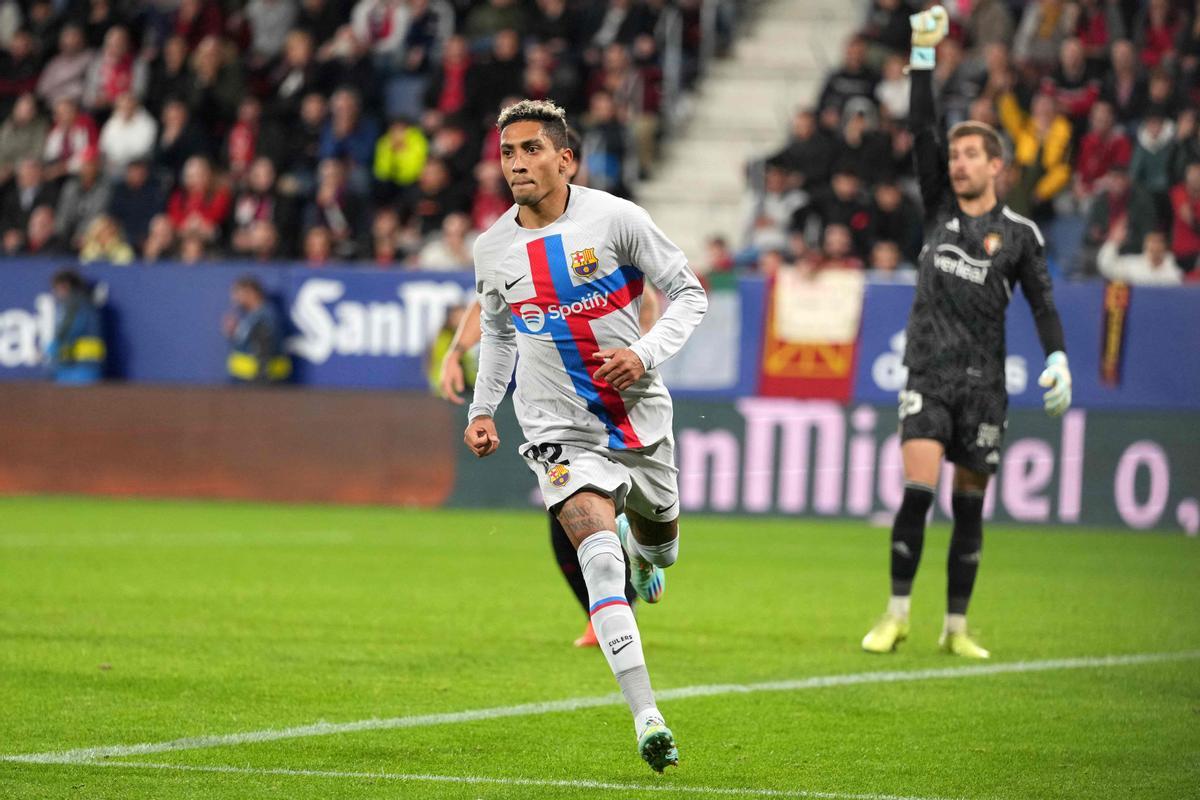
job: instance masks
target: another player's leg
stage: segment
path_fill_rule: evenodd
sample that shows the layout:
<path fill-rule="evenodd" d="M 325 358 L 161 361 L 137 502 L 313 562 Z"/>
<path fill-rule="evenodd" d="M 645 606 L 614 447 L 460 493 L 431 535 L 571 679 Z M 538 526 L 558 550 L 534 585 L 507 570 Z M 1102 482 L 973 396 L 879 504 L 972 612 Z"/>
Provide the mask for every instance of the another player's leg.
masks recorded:
<path fill-rule="evenodd" d="M 892 527 L 890 564 L 891 582 L 891 593 L 885 613 L 862 640 L 863 650 L 875 653 L 888 653 L 908 637 L 911 590 L 923 549 L 926 518 L 933 501 L 944 449 L 941 443 L 932 439 L 910 439 L 902 444 L 905 481 L 904 495 Z"/>
<path fill-rule="evenodd" d="M 563 576 L 584 613 L 588 614 L 590 606 L 587 587 L 579 563 L 576 550 L 554 513 L 549 513 L 550 538 L 555 560 Z M 576 647 L 593 647 L 598 645 L 590 617 L 583 634 L 573 642 Z M 636 597 L 636 593 L 628 578 L 629 570 L 627 564 L 626 569 L 625 597 L 632 603 Z M 623 519 L 623 515 L 617 518 L 619 527 Z"/>
<path fill-rule="evenodd" d="M 618 520 L 618 532 L 625 550 L 629 557 L 631 582 L 639 597 L 648 603 L 658 603 L 665 592 L 666 579 L 664 570 L 676 562 L 679 545 L 679 528 L 677 519 L 661 522 L 646 518 L 631 509 L 626 510 L 628 521 Z"/>
<path fill-rule="evenodd" d="M 616 532 L 615 508 L 612 498 L 584 489 L 572 495 L 558 508 L 557 515 L 566 533 L 578 547 L 578 558 L 589 595 L 591 620 L 606 659 L 633 714 L 640 756 L 658 772 L 679 761 L 673 737 L 656 706 L 644 658 L 640 633 L 629 602 L 624 595 L 625 575 L 625 554 Z"/>
<path fill-rule="evenodd" d="M 991 653 L 973 641 L 968 632 L 966 616 L 978 570 L 982 548 L 982 519 L 984 499 L 989 476 L 956 465 L 952 500 L 953 526 L 947 565 L 947 612 L 939 644 L 947 653 L 974 658 L 989 658 Z"/>

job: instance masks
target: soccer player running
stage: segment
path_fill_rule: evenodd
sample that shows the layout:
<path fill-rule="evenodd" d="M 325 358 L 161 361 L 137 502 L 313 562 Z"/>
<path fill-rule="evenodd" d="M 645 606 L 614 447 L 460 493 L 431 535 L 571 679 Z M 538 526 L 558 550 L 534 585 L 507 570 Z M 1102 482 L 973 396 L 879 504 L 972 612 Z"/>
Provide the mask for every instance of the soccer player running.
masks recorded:
<path fill-rule="evenodd" d="M 1058 417 L 1071 405 L 1071 384 L 1060 319 L 1053 302 L 1042 236 L 1036 224 L 1013 212 L 996 198 L 996 180 L 1003 167 L 1002 144 L 994 128 L 968 120 L 948 130 L 948 155 L 937 133 L 931 80 L 937 46 L 948 29 L 946 9 L 936 6 L 910 18 L 912 29 L 910 124 L 924 209 L 924 246 L 920 254 L 917 289 L 907 325 L 905 359 L 910 374 L 899 404 L 905 489 L 891 534 L 891 595 L 885 615 L 862 640 L 864 651 L 890 653 L 909 633 L 910 592 L 922 551 L 926 515 L 932 504 L 943 457 L 954 464 L 952 505 L 953 525 L 948 561 L 947 612 L 939 644 L 947 653 L 986 659 L 990 654 L 967 634 L 966 615 L 980 561 L 984 495 L 990 475 L 995 472 L 1006 425 L 1005 312 L 1018 282 L 1030 305 L 1047 361 L 1038 383 L 1049 390 L 1043 395 L 1046 412 Z"/>
<path fill-rule="evenodd" d="M 479 371 L 463 441 L 480 458 L 495 452 L 500 442 L 493 419 L 516 367 L 515 411 L 527 442 L 518 449 L 539 480 L 542 495 L 575 546 L 591 603 L 591 618 L 605 656 L 630 707 L 640 755 L 657 772 L 679 762 L 674 737 L 655 704 L 636 620 L 622 591 L 627 555 L 638 596 L 649 601 L 659 570 L 673 564 L 678 554 L 678 500 L 670 396 L 655 368 L 680 350 L 707 310 L 706 295 L 682 253 L 638 206 L 604 192 L 569 184 L 566 176 L 575 154 L 568 146 L 564 112 L 550 102 L 525 100 L 503 109 L 498 120 L 502 168 L 517 203 L 474 243 L 474 259 L 482 329 Z M 645 277 L 663 290 L 672 303 L 644 337 L 637 322 Z M 616 517 L 623 509 L 633 530 L 620 531 Z"/>

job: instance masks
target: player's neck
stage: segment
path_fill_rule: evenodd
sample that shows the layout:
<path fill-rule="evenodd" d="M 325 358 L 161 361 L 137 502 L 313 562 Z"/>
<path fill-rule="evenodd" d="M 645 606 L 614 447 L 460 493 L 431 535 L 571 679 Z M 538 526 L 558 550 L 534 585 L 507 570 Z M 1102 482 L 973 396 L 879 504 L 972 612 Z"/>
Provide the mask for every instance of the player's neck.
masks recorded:
<path fill-rule="evenodd" d="M 564 182 L 561 186 L 553 190 L 535 204 L 518 208 L 517 221 L 523 228 L 537 229 L 546 227 L 554 222 L 565 213 L 570 194 L 570 185 Z"/>
<path fill-rule="evenodd" d="M 981 217 L 994 209 L 998 202 L 994 187 L 990 187 L 977 197 L 971 198 L 957 197 L 957 201 L 962 212 L 970 217 Z"/>

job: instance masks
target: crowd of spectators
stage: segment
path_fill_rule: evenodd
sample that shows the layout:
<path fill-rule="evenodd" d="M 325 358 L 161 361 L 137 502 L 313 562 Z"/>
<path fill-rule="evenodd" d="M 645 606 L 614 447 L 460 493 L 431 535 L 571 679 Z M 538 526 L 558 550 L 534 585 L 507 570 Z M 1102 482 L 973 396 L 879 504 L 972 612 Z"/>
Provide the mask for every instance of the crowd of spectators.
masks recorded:
<path fill-rule="evenodd" d="M 969 118 L 996 126 L 1005 141 L 1008 165 L 1000 180 L 1001 195 L 1012 210 L 1036 219 L 1045 233 L 1052 271 L 1072 277 L 1103 276 L 1137 282 L 1170 284 L 1200 278 L 1200 124 L 1200 2 L 1165 0 L 950 0 L 951 34 L 938 48 L 934 82 L 938 107 L 947 126 Z M 920 209 L 906 121 L 908 102 L 909 15 L 930 4 L 903 0 L 872 0 L 862 27 L 846 46 L 842 64 L 828 76 L 816 105 L 796 112 L 786 147 L 751 166 L 741 242 L 709 241 L 709 267 L 770 271 L 788 263 L 809 269 L 833 264 L 890 273 L 912 269 L 920 246 Z"/>
<path fill-rule="evenodd" d="M 680 23 L 684 80 L 694 75 L 699 46 L 700 0 L 157 0 L 0 0 L 0 246 L 5 255 L 68 255 L 113 262 L 301 259 L 312 265 L 355 260 L 395 268 L 439 269 L 471 267 L 471 240 L 512 203 L 498 164 L 497 112 L 521 96 L 554 100 L 565 108 L 579 139 L 584 181 L 623 196 L 650 170 L 661 135 L 666 17 Z"/>

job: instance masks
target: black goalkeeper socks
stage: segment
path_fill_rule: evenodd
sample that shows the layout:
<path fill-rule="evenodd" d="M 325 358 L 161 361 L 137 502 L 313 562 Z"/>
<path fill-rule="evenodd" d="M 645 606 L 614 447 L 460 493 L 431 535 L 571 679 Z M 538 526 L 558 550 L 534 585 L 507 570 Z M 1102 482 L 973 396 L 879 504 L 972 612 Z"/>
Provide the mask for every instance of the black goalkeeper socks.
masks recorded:
<path fill-rule="evenodd" d="M 891 580 L 893 596 L 908 596 L 911 592 L 913 580 L 919 564 L 923 546 L 926 518 L 934 497 L 933 488 L 919 483 L 909 482 L 905 487 L 902 503 L 896 515 L 891 535 Z"/>
<path fill-rule="evenodd" d="M 953 526 L 947 566 L 947 613 L 966 615 L 980 561 L 982 546 L 982 517 L 984 497 L 983 492 L 955 492 L 952 498 Z"/>

